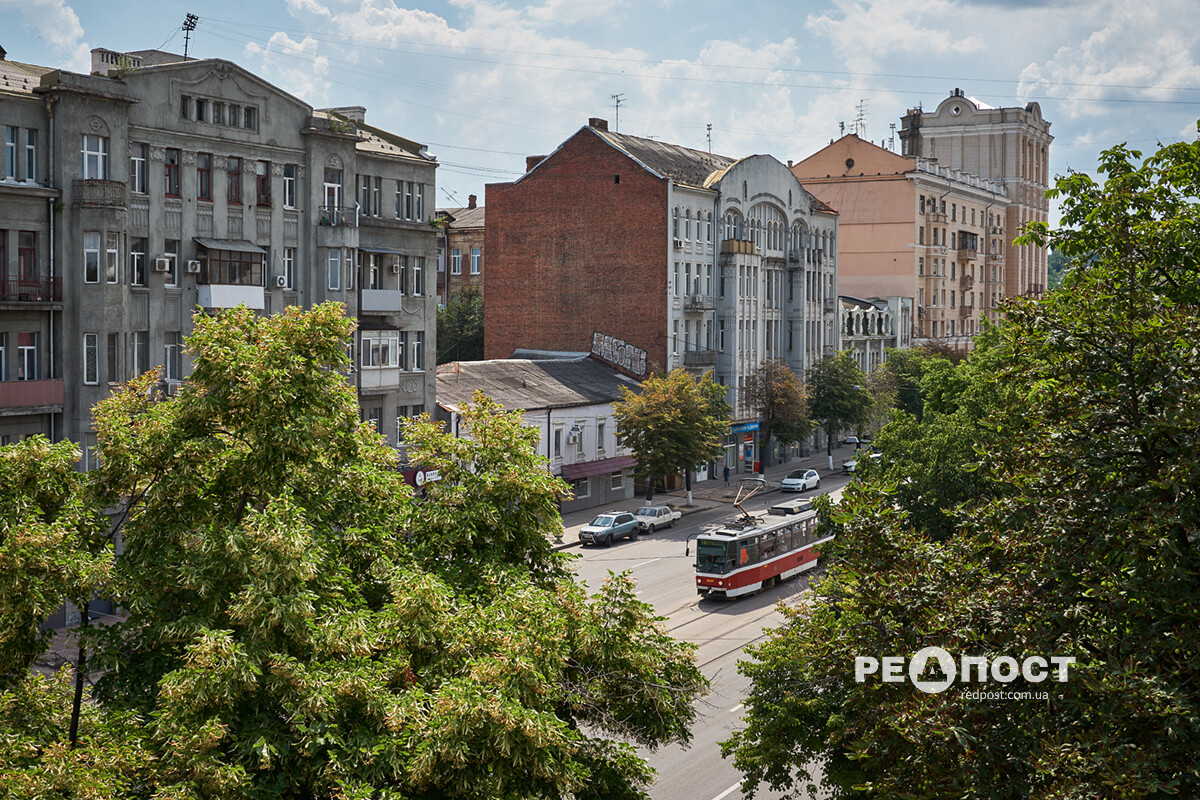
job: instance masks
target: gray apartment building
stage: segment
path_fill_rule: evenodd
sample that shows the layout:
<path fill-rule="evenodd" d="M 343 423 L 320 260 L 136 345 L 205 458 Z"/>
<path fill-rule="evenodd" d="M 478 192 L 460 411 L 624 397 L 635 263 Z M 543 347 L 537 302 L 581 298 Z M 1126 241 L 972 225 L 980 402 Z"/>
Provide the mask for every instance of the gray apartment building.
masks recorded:
<path fill-rule="evenodd" d="M 436 230 L 430 225 L 437 163 L 420 144 L 368 125 L 362 107 L 317 110 L 231 62 L 146 51 L 127 54 L 94 50 L 91 75 L 11 62 L 0 48 L 0 132 L 5 148 L 0 174 L 0 444 L 38 433 L 81 443 L 85 470 L 93 456 L 90 409 L 119 383 L 154 367 L 162 367 L 163 391 L 171 395 L 191 371 L 184 341 L 192 329 L 192 312 L 214 313 L 243 304 L 264 314 L 336 300 L 358 321 L 353 373 L 363 416 L 396 443 L 399 418 L 433 409 L 435 388 Z"/>

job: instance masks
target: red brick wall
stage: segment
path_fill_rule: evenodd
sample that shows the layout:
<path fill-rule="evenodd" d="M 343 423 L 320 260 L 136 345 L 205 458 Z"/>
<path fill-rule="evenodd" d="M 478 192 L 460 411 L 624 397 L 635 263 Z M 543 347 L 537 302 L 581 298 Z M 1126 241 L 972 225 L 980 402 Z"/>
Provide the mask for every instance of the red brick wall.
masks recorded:
<path fill-rule="evenodd" d="M 654 176 L 589 130 L 584 128 L 519 183 L 487 185 L 485 341 L 485 358 L 507 358 L 517 348 L 583 351 L 590 349 L 593 331 L 614 335 L 646 351 L 649 371 L 665 369 L 667 349 L 668 222 L 665 181 Z"/>

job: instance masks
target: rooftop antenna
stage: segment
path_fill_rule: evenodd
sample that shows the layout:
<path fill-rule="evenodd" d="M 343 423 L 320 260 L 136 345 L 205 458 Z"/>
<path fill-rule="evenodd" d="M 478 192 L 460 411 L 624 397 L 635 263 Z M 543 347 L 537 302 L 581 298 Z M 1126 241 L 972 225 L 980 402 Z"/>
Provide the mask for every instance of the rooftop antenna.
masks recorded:
<path fill-rule="evenodd" d="M 846 123 L 843 121 L 839 121 L 839 137 L 845 137 L 845 131 Z"/>
<path fill-rule="evenodd" d="M 712 138 L 711 134 L 712 128 L 712 123 L 706 123 L 707 141 L 708 151 L 711 155 L 712 149 Z"/>
<path fill-rule="evenodd" d="M 625 99 L 623 94 L 617 93 L 617 94 L 610 95 L 614 102 L 615 110 L 615 123 L 614 130 L 619 133 L 619 109 L 621 104 Z"/>
<path fill-rule="evenodd" d="M 194 31 L 199 20 L 198 16 L 191 13 L 187 13 L 181 29 L 185 32 L 185 37 L 184 58 L 187 59 L 190 40 L 190 33 Z"/>
<path fill-rule="evenodd" d="M 891 132 L 889 140 L 889 149 L 894 152 L 895 150 L 895 139 L 896 123 L 890 123 L 890 128 Z"/>
<path fill-rule="evenodd" d="M 443 192 L 446 196 L 460 207 L 462 206 L 458 198 L 453 191 L 450 190 L 443 186 L 441 188 Z"/>
<path fill-rule="evenodd" d="M 865 136 L 865 119 L 867 103 L 867 99 L 861 99 L 856 107 L 857 112 L 853 127 L 854 131 L 860 138 Z"/>

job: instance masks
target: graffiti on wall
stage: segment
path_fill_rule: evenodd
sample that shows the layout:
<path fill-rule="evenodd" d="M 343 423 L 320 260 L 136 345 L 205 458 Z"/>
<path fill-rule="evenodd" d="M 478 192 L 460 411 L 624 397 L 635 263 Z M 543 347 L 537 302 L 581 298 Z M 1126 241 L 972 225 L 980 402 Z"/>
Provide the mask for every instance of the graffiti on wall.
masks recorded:
<path fill-rule="evenodd" d="M 640 377 L 646 374 L 647 355 L 646 351 L 629 344 L 623 340 L 598 332 L 594 332 L 592 340 L 591 353 L 597 357 Z"/>

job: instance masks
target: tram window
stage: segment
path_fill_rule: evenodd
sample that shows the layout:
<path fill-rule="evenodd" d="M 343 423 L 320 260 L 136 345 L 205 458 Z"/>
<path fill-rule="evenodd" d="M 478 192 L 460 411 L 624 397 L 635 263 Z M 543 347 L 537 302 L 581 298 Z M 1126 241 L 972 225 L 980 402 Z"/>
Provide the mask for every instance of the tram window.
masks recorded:
<path fill-rule="evenodd" d="M 729 572 L 734 561 L 729 552 L 730 543 L 702 539 L 697 542 L 697 556 L 696 569 L 701 572 L 721 574 Z"/>

